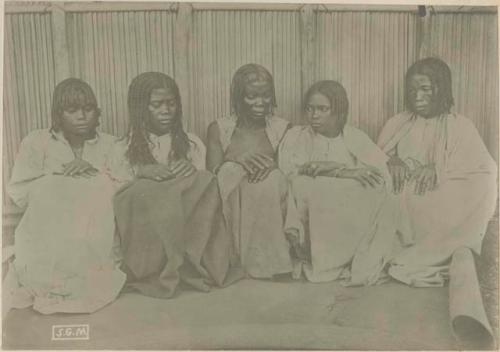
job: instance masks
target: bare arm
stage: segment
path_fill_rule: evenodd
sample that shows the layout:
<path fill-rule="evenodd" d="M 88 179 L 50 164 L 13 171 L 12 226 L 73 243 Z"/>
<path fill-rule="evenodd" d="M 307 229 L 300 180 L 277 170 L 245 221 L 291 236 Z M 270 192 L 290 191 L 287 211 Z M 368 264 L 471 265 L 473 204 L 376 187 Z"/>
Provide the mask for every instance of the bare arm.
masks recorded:
<path fill-rule="evenodd" d="M 206 164 L 208 170 L 214 172 L 215 169 L 223 163 L 224 159 L 224 153 L 223 148 L 220 142 L 219 133 L 219 129 L 216 121 L 214 121 L 208 126 L 207 137 L 207 145 Z"/>

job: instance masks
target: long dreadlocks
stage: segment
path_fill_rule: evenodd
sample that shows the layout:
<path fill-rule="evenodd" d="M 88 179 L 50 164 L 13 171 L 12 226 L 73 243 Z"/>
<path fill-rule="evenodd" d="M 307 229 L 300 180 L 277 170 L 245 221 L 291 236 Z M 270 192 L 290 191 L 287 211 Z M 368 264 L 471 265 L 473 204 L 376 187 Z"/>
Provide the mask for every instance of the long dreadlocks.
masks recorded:
<path fill-rule="evenodd" d="M 129 126 L 127 135 L 128 141 L 128 147 L 126 156 L 132 165 L 138 165 L 153 164 L 157 163 L 151 152 L 148 130 L 148 117 L 150 113 L 148 109 L 151 94 L 154 89 L 167 89 L 173 93 L 178 106 L 177 113 L 170 131 L 172 138 L 172 149 L 170 157 L 175 160 L 185 158 L 189 152 L 190 146 L 190 141 L 182 125 L 182 108 L 180 95 L 178 87 L 174 80 L 165 74 L 158 72 L 147 72 L 139 75 L 133 79 L 129 87 L 128 99 Z"/>

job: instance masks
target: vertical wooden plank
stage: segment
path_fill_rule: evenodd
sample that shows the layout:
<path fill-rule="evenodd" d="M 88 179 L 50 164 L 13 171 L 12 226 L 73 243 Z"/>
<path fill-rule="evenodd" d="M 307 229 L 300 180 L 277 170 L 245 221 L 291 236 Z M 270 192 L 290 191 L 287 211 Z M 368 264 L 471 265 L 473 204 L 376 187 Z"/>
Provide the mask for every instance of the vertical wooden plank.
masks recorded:
<path fill-rule="evenodd" d="M 175 79 L 178 86 L 183 104 L 184 115 L 192 118 L 189 104 L 185 104 L 189 101 L 189 92 L 188 88 L 190 79 L 188 62 L 186 59 L 189 55 L 189 48 L 192 29 L 192 8 L 191 4 L 185 3 L 180 3 L 175 23 L 174 34 L 174 57 Z M 190 122 L 184 122 L 190 127 Z"/>
<path fill-rule="evenodd" d="M 55 60 L 55 75 L 58 82 L 68 77 L 69 77 L 69 55 L 66 34 L 66 23 L 64 7 L 64 3 L 52 3 L 51 8 L 52 27 L 54 60 Z"/>
<path fill-rule="evenodd" d="M 314 69 L 314 62 L 313 51 L 315 47 L 316 39 L 315 17 L 313 5 L 305 5 L 300 9 L 301 17 L 301 76 L 302 94 L 305 94 L 305 92 L 311 83 Z"/>

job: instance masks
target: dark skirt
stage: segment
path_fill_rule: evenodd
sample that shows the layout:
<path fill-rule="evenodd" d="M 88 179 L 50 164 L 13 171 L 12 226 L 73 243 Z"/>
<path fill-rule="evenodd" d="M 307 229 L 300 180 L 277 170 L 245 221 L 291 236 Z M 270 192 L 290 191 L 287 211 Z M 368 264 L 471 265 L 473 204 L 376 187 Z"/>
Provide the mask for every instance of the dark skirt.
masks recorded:
<path fill-rule="evenodd" d="M 114 207 L 121 244 L 123 258 L 122 269 L 127 275 L 127 287 L 135 289 L 146 295 L 161 298 L 172 298 L 181 282 L 202 291 L 208 291 L 211 286 L 225 286 L 243 277 L 243 273 L 235 252 L 233 240 L 226 228 L 222 213 L 222 206 L 216 179 L 212 174 L 206 171 L 198 171 L 191 176 L 161 182 L 145 179 L 136 180 L 122 188 L 114 197 Z"/>

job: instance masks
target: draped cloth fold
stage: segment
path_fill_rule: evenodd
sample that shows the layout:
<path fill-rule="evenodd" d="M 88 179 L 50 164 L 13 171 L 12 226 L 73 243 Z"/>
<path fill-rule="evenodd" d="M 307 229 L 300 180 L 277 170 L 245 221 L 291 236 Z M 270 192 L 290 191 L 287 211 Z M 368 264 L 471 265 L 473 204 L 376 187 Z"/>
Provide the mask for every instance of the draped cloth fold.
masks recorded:
<path fill-rule="evenodd" d="M 121 188 L 115 196 L 114 205 L 123 256 L 122 268 L 127 274 L 128 286 L 137 290 L 146 295 L 161 298 L 170 298 L 174 296 L 181 282 L 199 290 L 208 291 L 211 286 L 225 286 L 241 278 L 242 273 L 234 252 L 234 245 L 231 237 L 226 230 L 222 214 L 221 204 L 217 182 L 213 175 L 206 171 L 198 171 L 191 176 L 160 182 L 144 179 L 135 180 Z"/>
<path fill-rule="evenodd" d="M 366 134 L 352 126 L 346 125 L 341 136 L 337 137 L 335 142 L 315 133 L 310 126 L 300 126 L 290 129 L 280 146 L 279 162 L 280 167 L 289 177 L 297 210 L 303 226 L 305 236 L 302 241 L 310 251 L 310 262 L 304 263 L 303 270 L 307 278 L 314 282 L 331 281 L 348 274 L 348 285 L 365 285 L 374 284 L 378 282 L 389 259 L 395 235 L 394 214 L 396 207 L 395 199 L 390 190 L 391 181 L 386 166 L 387 157 L 370 139 Z M 347 168 L 370 166 L 377 168 L 384 178 L 385 183 L 374 188 L 365 188 L 356 180 L 322 176 L 314 177 L 297 175 L 298 168 L 305 163 L 315 161 L 333 161 L 346 163 L 340 160 L 348 160 Z"/>
<path fill-rule="evenodd" d="M 219 181 L 223 203 L 224 215 L 228 228 L 232 233 L 238 254 L 247 274 L 256 278 L 270 278 L 274 275 L 292 272 L 294 267 L 290 253 L 290 247 L 286 237 L 286 233 L 298 236 L 302 228 L 295 209 L 287 180 L 280 170 L 273 170 L 266 179 L 258 183 L 250 183 L 246 172 L 241 165 L 231 162 L 226 162 L 220 169 L 217 176 Z"/>
<path fill-rule="evenodd" d="M 399 197 L 399 210 L 395 217 L 400 238 L 399 247 L 395 248 L 388 272 L 395 279 L 415 287 L 442 286 L 449 280 L 450 311 L 453 331 L 460 340 L 471 340 L 470 331 L 483 331 L 473 338 L 477 347 L 479 334 L 486 341 L 492 341 L 491 328 L 485 316 L 472 254 L 480 254 L 482 242 L 489 222 L 494 213 L 497 201 L 497 165 L 490 155 L 473 123 L 465 117 L 454 114 L 446 114 L 427 120 L 404 111 L 388 121 L 379 138 L 379 145 L 388 154 L 396 154 L 408 164 L 407 160 L 417 160 L 421 165 L 435 164 L 438 183 L 437 188 L 422 195 L 414 194 L 414 184 L 406 185 Z"/>
<path fill-rule="evenodd" d="M 29 200 L 27 209 L 15 233 L 15 259 L 6 279 L 12 285 L 6 285 L 4 294 L 12 296 L 11 305 L 16 308 L 32 305 L 34 309 L 44 314 L 50 314 L 58 312 L 71 313 L 92 313 L 113 301 L 118 295 L 125 281 L 125 275 L 117 267 L 117 261 L 113 253 L 113 236 L 115 229 L 112 202 L 114 188 L 112 182 L 105 176 L 99 175 L 89 179 L 50 175 L 46 175 L 32 182 L 27 196 Z"/>

